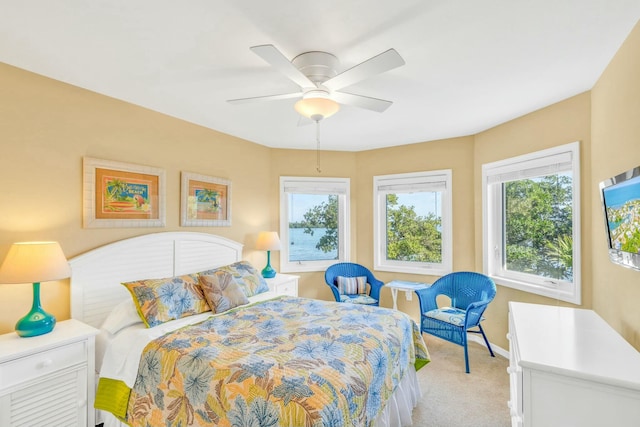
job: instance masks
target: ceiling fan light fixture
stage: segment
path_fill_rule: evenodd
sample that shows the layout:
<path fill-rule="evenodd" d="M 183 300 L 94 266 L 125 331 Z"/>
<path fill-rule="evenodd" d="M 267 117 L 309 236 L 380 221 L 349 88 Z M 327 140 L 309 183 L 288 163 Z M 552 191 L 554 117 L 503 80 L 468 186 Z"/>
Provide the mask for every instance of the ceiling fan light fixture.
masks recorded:
<path fill-rule="evenodd" d="M 294 106 L 295 110 L 300 114 L 317 122 L 325 118 L 327 118 L 339 111 L 340 106 L 337 102 L 325 97 L 307 97 L 296 102 Z"/>

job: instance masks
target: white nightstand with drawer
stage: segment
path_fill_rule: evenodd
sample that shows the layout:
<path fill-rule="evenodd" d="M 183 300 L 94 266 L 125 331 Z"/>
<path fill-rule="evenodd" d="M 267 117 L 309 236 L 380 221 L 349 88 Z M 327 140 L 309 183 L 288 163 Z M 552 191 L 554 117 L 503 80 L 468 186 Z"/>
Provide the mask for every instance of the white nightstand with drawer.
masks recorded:
<path fill-rule="evenodd" d="M 274 292 L 280 295 L 287 295 L 297 297 L 298 295 L 298 282 L 299 276 L 295 275 L 283 274 L 278 273 L 274 278 L 265 279 L 269 287 L 270 291 Z"/>
<path fill-rule="evenodd" d="M 22 338 L 14 333 L 0 335 L 0 426 L 27 425 L 31 426 L 58 425 L 91 426 L 95 425 L 93 404 L 95 395 L 95 336 L 99 331 L 74 319 L 58 322 L 51 333 L 34 337 Z"/>

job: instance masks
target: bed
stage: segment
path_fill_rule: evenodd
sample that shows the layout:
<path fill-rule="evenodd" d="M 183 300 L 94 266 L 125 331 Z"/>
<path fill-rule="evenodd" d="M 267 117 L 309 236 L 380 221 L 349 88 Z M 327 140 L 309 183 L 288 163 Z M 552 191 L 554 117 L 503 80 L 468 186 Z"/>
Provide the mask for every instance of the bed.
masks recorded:
<path fill-rule="evenodd" d="M 411 425 L 411 412 L 421 396 L 415 371 L 430 361 L 417 325 L 408 316 L 395 310 L 276 295 L 264 290 L 265 283 L 259 283 L 248 291 L 241 287 L 248 298 L 230 309 L 201 310 L 193 314 L 158 322 L 142 322 L 138 312 L 142 306 L 134 305 L 132 294 L 122 283 L 137 284 L 152 279 L 190 277 L 205 279 L 231 277 L 225 272 L 229 265 L 247 265 L 242 259 L 242 244 L 212 234 L 185 232 L 151 233 L 109 244 L 71 259 L 71 316 L 101 330 L 96 342 L 97 405 L 96 422 L 103 422 L 105 427 L 195 425 L 246 426 L 338 426 L 357 425 L 377 427 Z"/>

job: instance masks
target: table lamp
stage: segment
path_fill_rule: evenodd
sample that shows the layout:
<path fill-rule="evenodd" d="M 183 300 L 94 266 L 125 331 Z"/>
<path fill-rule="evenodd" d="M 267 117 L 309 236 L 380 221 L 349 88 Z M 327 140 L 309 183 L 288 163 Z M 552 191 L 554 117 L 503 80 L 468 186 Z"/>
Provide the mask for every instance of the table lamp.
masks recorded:
<path fill-rule="evenodd" d="M 276 271 L 271 267 L 270 262 L 270 251 L 275 250 L 280 250 L 281 246 L 279 237 L 277 232 L 260 232 L 257 239 L 256 248 L 260 250 L 267 250 L 267 264 L 261 273 L 264 278 L 272 278 L 276 276 Z"/>
<path fill-rule="evenodd" d="M 16 333 L 22 337 L 31 337 L 45 334 L 52 331 L 56 322 L 55 317 L 42 309 L 40 301 L 40 282 L 52 281 L 70 277 L 70 267 L 58 242 L 19 242 L 12 245 L 4 261 L 0 267 L 0 283 L 11 283 L 15 284 L 33 282 L 33 301 L 31 311 L 16 323 Z"/>

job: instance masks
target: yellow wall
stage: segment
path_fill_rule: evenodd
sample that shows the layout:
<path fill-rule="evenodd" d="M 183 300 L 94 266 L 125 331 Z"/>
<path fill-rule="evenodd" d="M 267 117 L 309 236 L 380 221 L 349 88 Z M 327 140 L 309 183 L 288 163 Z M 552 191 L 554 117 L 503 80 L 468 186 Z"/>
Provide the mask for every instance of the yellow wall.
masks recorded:
<path fill-rule="evenodd" d="M 453 169 L 453 235 L 454 270 L 482 271 L 482 202 L 481 169 L 483 164 L 575 141 L 581 141 L 583 230 L 591 229 L 590 192 L 590 170 L 591 131 L 590 124 L 591 106 L 590 93 L 584 93 L 473 136 L 360 152 L 357 156 L 358 173 L 356 182 L 352 182 L 352 191 L 357 192 L 356 201 L 358 208 L 356 227 L 358 248 L 356 259 L 371 268 L 373 264 L 373 220 L 372 216 L 373 196 L 373 176 L 378 175 L 441 169 Z M 485 329 L 490 340 L 505 349 L 509 346 L 505 337 L 508 327 L 508 301 L 524 301 L 536 303 L 569 305 L 558 301 L 499 286 L 496 300 L 490 306 L 486 314 Z M 583 255 L 583 306 L 591 307 L 590 237 L 587 232 L 582 241 Z M 436 277 L 380 272 L 375 275 L 384 281 L 399 279 L 432 282 Z M 419 315 L 417 298 L 409 302 L 400 294 L 399 307 L 416 319 Z M 390 291 L 382 291 L 382 302 L 383 306 L 391 306 Z"/>
<path fill-rule="evenodd" d="M 0 204 L 0 259 L 15 240 L 59 240 L 68 258 L 115 240 L 150 232 L 175 230 L 206 231 L 245 243 L 245 258 L 260 267 L 265 261 L 265 254 L 252 249 L 258 231 L 279 229 L 279 176 L 351 177 L 351 259 L 371 267 L 373 263 L 372 176 L 438 169 L 453 169 L 454 269 L 482 271 L 481 165 L 485 163 L 575 141 L 581 141 L 582 191 L 582 254 L 583 308 L 594 308 L 635 346 L 640 349 L 640 312 L 635 301 L 640 301 L 640 273 L 612 265 L 607 258 L 597 182 L 640 164 L 640 25 L 637 26 L 592 90 L 473 136 L 358 152 L 321 152 L 321 173 L 316 172 L 316 153 L 312 150 L 270 149 L 116 100 L 0 64 L 0 178 L 5 203 Z M 83 155 L 165 168 L 167 175 L 167 227 L 152 229 L 82 229 L 81 206 L 81 168 Z M 232 227 L 184 228 L 179 226 L 179 173 L 184 170 L 232 180 L 233 223 Z M 491 341 L 506 349 L 507 302 L 511 300 L 566 305 L 560 302 L 499 286 L 498 296 L 487 312 L 486 330 Z M 11 331 L 16 320 L 28 311 L 31 299 L 28 285 L 4 285 L 0 287 L 0 333 Z M 68 281 L 43 286 L 43 305 L 61 319 L 69 317 Z M 321 272 L 301 274 L 300 296 L 332 299 Z M 433 277 L 375 272 L 384 282 L 396 278 L 425 281 Z M 416 297 L 410 302 L 400 299 L 400 308 L 418 318 Z M 382 292 L 382 306 L 391 306 L 390 292 Z M 271 262 L 278 270 L 280 257 L 276 251 Z"/>
<path fill-rule="evenodd" d="M 483 265 L 482 228 L 482 165 L 488 163 L 580 140 L 582 230 L 591 230 L 590 195 L 590 158 L 591 142 L 590 119 L 591 104 L 590 93 L 584 93 L 496 127 L 475 136 L 474 164 L 475 232 L 475 263 L 477 271 L 482 271 Z M 508 301 L 521 301 L 534 303 L 558 305 L 571 305 L 559 301 L 505 287 L 499 286 L 496 298 L 487 311 L 485 328 L 491 341 L 506 349 L 508 345 L 505 335 L 508 328 L 507 320 Z M 582 231 L 582 305 L 587 308 L 591 306 L 590 235 Z"/>
<path fill-rule="evenodd" d="M 445 169 L 453 169 L 454 247 L 457 247 L 454 269 L 474 269 L 473 245 L 470 240 L 473 233 L 473 137 L 465 137 L 355 153 L 321 151 L 321 174 L 316 171 L 316 152 L 297 150 L 272 150 L 272 194 L 278 194 L 278 176 L 349 177 L 351 181 L 351 259 L 373 269 L 373 176 L 378 175 Z M 324 282 L 324 272 L 301 273 L 300 286 L 300 296 L 332 300 L 333 296 Z M 409 280 L 432 281 L 436 278 L 394 273 L 375 272 L 376 277 L 386 282 L 396 278 Z M 399 307 L 418 319 L 417 299 L 407 303 L 402 297 L 399 301 Z M 381 304 L 388 307 L 392 305 L 390 291 L 383 291 Z M 272 214 L 278 215 L 279 197 L 273 197 Z M 279 261 L 277 253 L 274 258 L 277 266 Z"/>
<path fill-rule="evenodd" d="M 455 270 L 474 270 L 473 234 L 473 137 L 463 137 L 388 148 L 359 152 L 357 159 L 358 176 L 355 182 L 357 190 L 356 202 L 359 208 L 355 224 L 358 246 L 357 261 L 373 269 L 373 176 L 381 175 L 448 169 L 452 169 L 453 221 L 453 251 L 454 255 L 453 266 Z M 438 277 L 382 272 L 375 272 L 377 278 L 386 282 L 396 279 L 432 282 Z M 410 302 L 405 300 L 403 293 L 399 294 L 398 305 L 400 309 L 410 314 L 417 320 L 419 316 L 417 297 Z M 390 290 L 383 290 L 381 294 L 382 305 L 392 307 Z"/>
<path fill-rule="evenodd" d="M 8 66 L 0 63 L 0 183 L 4 200 L 0 204 L 0 260 L 4 257 L 13 241 L 58 240 L 69 258 L 106 243 L 146 233 L 177 230 L 210 232 L 244 243 L 244 256 L 258 265 L 265 263 L 265 253 L 252 250 L 258 231 L 275 227 L 274 213 L 260 207 L 270 207 L 270 186 L 269 149 L 261 146 L 132 105 Z M 82 160 L 85 156 L 164 168 L 166 172 L 166 228 L 146 228 L 82 229 Z M 180 227 L 180 171 L 188 171 L 228 179 L 232 181 L 232 226 L 210 228 Z M 30 285 L 0 285 L 0 333 L 11 331 L 17 319 L 28 312 L 31 304 Z M 68 281 L 42 285 L 42 300 L 44 308 L 61 319 L 69 318 L 69 294 Z"/>
<path fill-rule="evenodd" d="M 320 177 L 324 178 L 333 177 L 350 178 L 350 185 L 351 204 L 350 217 L 352 228 L 350 246 L 350 256 L 352 260 L 357 259 L 356 252 L 355 227 L 353 226 L 358 210 L 356 195 L 358 191 L 355 179 L 358 173 L 356 166 L 356 153 L 348 152 L 320 151 L 320 173 L 316 170 L 317 160 L 317 152 L 313 150 L 299 150 L 273 149 L 272 154 L 271 175 L 272 213 L 275 220 L 274 230 L 279 230 L 279 176 L 288 176 Z M 299 295 L 303 297 L 333 300 L 333 296 L 330 290 L 324 283 L 324 272 L 311 272 L 309 273 L 293 273 L 301 276 L 299 280 Z M 273 252 L 274 268 L 279 271 L 279 252 Z"/>
<path fill-rule="evenodd" d="M 621 267 L 608 261 L 607 246 L 605 237 L 603 216 L 598 188 L 598 183 L 608 178 L 640 165 L 640 22 L 619 50 L 595 86 L 592 91 L 592 137 L 593 145 L 591 161 L 592 177 L 588 188 L 592 196 L 591 213 L 593 217 L 591 232 L 592 248 L 593 308 L 631 343 L 635 348 L 640 349 L 640 310 L 637 306 L 640 302 L 640 272 Z"/>

